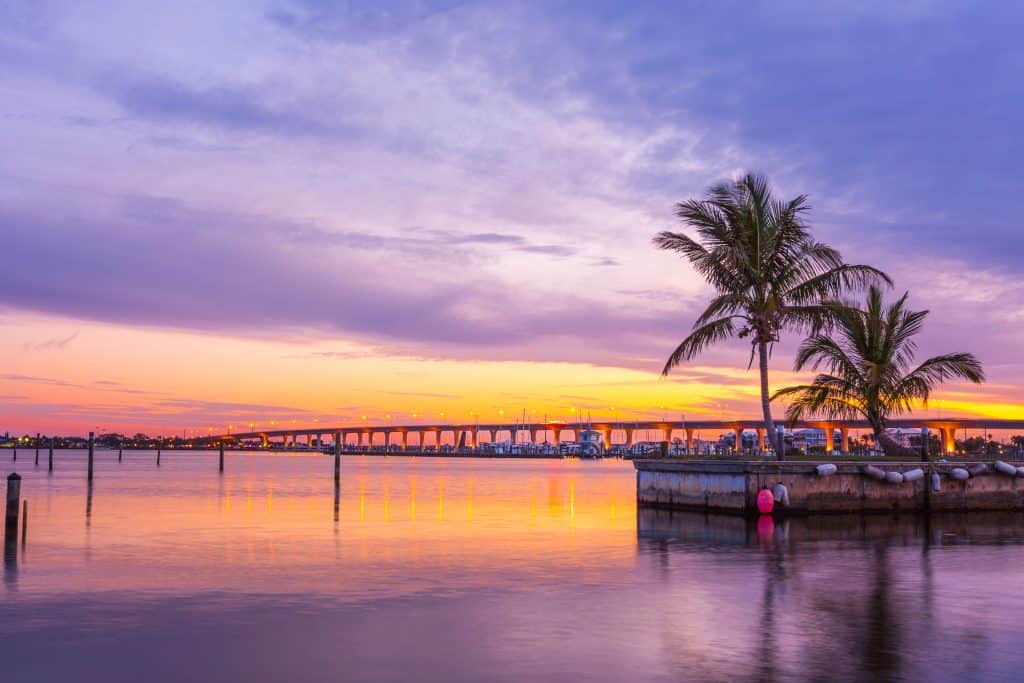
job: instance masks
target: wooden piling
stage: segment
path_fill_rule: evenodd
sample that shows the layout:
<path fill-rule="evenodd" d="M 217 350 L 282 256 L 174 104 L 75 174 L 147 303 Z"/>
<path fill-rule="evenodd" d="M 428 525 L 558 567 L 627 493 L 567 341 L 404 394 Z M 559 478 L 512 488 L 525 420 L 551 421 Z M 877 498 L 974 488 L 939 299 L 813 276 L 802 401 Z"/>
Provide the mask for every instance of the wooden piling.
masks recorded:
<path fill-rule="evenodd" d="M 160 467 L 161 455 L 161 449 L 159 448 L 158 447 L 157 452 L 156 463 L 157 467 Z"/>
<path fill-rule="evenodd" d="M 48 471 L 51 472 L 53 471 L 53 458 L 54 442 L 54 438 L 50 437 L 49 441 L 48 458 Z"/>
<path fill-rule="evenodd" d="M 334 480 L 336 484 L 340 481 L 340 457 L 341 451 L 340 434 L 336 432 L 334 440 L 334 449 L 335 453 L 334 464 Z"/>
<path fill-rule="evenodd" d="M 21 539 L 23 550 L 26 544 L 27 532 L 27 522 L 28 518 L 27 513 L 27 499 L 22 504 L 22 522 L 21 520 L 22 530 Z"/>
<path fill-rule="evenodd" d="M 119 446 L 118 455 L 118 463 L 121 463 L 122 461 L 122 451 L 123 451 L 122 447 Z"/>
<path fill-rule="evenodd" d="M 20 500 L 20 494 L 21 476 L 16 473 L 13 473 L 8 476 L 7 481 L 5 523 L 5 542 L 17 538 L 18 520 Z"/>
<path fill-rule="evenodd" d="M 35 445 L 35 455 L 34 466 L 38 466 L 39 462 L 40 440 L 41 434 L 37 433 Z"/>
<path fill-rule="evenodd" d="M 17 449 L 16 445 L 13 449 L 13 462 L 16 462 L 17 458 Z"/>
<path fill-rule="evenodd" d="M 92 483 L 94 471 L 94 433 L 90 431 L 88 439 L 88 469 L 87 480 Z"/>
<path fill-rule="evenodd" d="M 219 472 L 222 473 L 224 472 L 224 445 L 222 440 L 219 446 Z"/>

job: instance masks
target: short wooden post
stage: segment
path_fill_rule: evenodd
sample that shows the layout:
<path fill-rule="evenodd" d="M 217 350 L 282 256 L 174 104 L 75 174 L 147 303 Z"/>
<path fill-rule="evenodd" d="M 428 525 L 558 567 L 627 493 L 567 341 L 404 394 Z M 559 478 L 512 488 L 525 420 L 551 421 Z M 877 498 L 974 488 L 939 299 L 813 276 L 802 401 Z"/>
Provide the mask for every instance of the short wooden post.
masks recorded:
<path fill-rule="evenodd" d="M 157 452 L 156 463 L 157 467 L 160 467 L 161 455 L 161 450 L 158 446 Z"/>
<path fill-rule="evenodd" d="M 94 433 L 89 431 L 88 444 L 88 472 L 87 479 L 90 483 L 93 479 L 94 469 Z"/>
<path fill-rule="evenodd" d="M 54 438 L 50 437 L 49 441 L 48 458 L 48 471 L 51 472 L 53 471 L 53 458 Z"/>
<path fill-rule="evenodd" d="M 222 473 L 224 472 L 224 444 L 221 440 L 219 448 L 219 472 Z"/>
<path fill-rule="evenodd" d="M 5 542 L 12 539 L 16 540 L 17 535 L 20 500 L 20 494 L 21 476 L 16 473 L 11 473 L 7 479 L 7 488 L 5 522 Z"/>
<path fill-rule="evenodd" d="M 122 453 L 123 449 L 120 445 L 119 447 L 118 454 L 118 463 L 122 463 Z"/>
<path fill-rule="evenodd" d="M 36 441 L 35 446 L 35 455 L 34 466 L 38 466 L 39 462 L 40 440 L 41 434 L 37 433 Z"/>

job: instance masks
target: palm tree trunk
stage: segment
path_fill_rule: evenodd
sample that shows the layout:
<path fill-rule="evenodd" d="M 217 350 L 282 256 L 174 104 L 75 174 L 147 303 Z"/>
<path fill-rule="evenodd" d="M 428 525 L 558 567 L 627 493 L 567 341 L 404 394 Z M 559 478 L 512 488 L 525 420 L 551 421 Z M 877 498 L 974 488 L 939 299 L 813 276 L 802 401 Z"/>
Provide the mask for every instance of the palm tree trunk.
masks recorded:
<path fill-rule="evenodd" d="M 761 399 L 764 423 L 768 438 L 776 453 L 778 460 L 783 460 L 783 452 L 776 433 L 770 409 L 770 398 L 768 380 L 768 358 L 767 343 L 759 340 L 758 345 L 761 392 Z"/>

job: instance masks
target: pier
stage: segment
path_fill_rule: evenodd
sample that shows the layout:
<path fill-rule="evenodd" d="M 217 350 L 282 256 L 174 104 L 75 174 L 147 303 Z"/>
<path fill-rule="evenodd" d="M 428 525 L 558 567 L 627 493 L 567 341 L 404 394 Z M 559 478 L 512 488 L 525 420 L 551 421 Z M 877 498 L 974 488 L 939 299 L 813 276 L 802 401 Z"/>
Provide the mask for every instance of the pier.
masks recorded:
<path fill-rule="evenodd" d="M 755 516 L 761 513 L 758 507 L 758 495 L 766 488 L 774 492 L 776 485 L 784 487 L 785 502 L 775 504 L 770 514 L 780 516 L 815 514 L 956 511 L 1024 511 L 1024 471 L 1006 463 L 984 462 L 872 462 L 868 459 L 832 463 L 823 473 L 819 468 L 824 462 L 793 461 L 789 462 L 739 460 L 734 461 L 680 460 L 635 460 L 637 506 Z"/>

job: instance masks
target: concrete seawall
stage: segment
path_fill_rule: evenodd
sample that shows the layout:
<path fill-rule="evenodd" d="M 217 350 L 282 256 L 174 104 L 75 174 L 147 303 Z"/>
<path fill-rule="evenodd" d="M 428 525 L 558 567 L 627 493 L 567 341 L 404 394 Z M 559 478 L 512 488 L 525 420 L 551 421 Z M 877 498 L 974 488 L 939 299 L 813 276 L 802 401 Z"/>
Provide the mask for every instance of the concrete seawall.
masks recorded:
<path fill-rule="evenodd" d="M 819 475 L 815 468 L 821 462 L 748 462 L 661 460 L 639 460 L 634 462 L 637 472 L 637 505 L 671 509 L 712 511 L 752 516 L 758 514 L 756 499 L 760 489 L 782 483 L 787 487 L 789 506 L 776 505 L 774 514 L 781 515 L 939 511 L 999 511 L 1024 510 L 1024 476 L 1009 476 L 996 472 L 990 462 L 984 472 L 963 481 L 955 479 L 950 474 L 953 468 L 966 468 L 976 463 L 935 463 L 930 465 L 918 462 L 871 464 L 886 472 L 904 472 L 917 468 L 940 474 L 940 491 L 931 491 L 928 476 L 912 482 L 891 483 L 870 478 L 863 473 L 864 463 L 835 463 L 838 471 L 828 476 Z"/>

